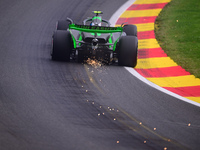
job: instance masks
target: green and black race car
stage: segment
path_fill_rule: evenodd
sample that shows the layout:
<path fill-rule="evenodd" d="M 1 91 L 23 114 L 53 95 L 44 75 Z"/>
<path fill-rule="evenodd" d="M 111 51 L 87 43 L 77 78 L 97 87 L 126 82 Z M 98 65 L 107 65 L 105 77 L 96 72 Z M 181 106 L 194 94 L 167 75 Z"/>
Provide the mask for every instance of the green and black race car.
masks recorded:
<path fill-rule="evenodd" d="M 137 63 L 138 40 L 137 35 L 137 27 L 134 25 L 122 24 L 121 27 L 110 27 L 110 22 L 106 20 L 102 19 L 102 17 L 98 14 L 102 14 L 102 11 L 94 11 L 95 16 L 84 20 L 82 25 L 75 24 L 69 17 L 65 20 L 59 20 L 57 23 L 56 30 L 53 35 L 53 43 L 51 55 L 53 61 L 54 60 L 65 61 L 76 60 L 79 62 L 83 62 L 89 59 L 95 59 L 107 64 L 116 63 L 119 65 L 124 66 L 135 67 Z"/>

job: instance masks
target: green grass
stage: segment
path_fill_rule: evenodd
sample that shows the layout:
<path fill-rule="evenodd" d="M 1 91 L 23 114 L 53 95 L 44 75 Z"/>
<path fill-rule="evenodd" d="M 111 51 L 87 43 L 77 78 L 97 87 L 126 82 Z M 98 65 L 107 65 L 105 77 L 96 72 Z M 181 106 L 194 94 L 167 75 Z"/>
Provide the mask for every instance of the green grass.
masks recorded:
<path fill-rule="evenodd" d="M 167 54 L 170 57 L 179 65 L 181 66 L 187 71 L 199 78 L 200 78 L 200 4 L 199 0 L 172 0 L 161 12 L 157 18 L 156 21 L 155 25 L 156 31 L 155 29 L 156 38 L 162 48 Z"/>

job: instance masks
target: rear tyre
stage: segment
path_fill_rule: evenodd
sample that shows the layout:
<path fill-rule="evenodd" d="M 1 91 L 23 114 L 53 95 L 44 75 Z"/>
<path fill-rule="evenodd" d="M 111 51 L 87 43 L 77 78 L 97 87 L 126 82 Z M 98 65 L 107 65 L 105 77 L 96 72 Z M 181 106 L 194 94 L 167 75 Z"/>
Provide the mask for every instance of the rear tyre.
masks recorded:
<path fill-rule="evenodd" d="M 121 66 L 135 67 L 137 64 L 137 57 L 138 45 L 138 41 L 137 37 L 133 36 L 122 36 L 119 41 L 119 45 L 118 58 L 118 64 Z"/>
<path fill-rule="evenodd" d="M 56 29 L 59 30 L 67 30 L 69 26 L 70 22 L 69 24 L 69 21 L 64 20 L 60 20 L 57 22 Z"/>
<path fill-rule="evenodd" d="M 78 53 L 78 61 L 79 63 L 83 63 L 84 61 L 84 50 L 79 50 Z"/>
<path fill-rule="evenodd" d="M 70 61 L 70 55 L 72 51 L 72 45 L 73 47 L 72 38 L 70 32 L 68 31 L 57 30 L 57 32 L 56 30 L 53 36 L 53 43 L 52 52 L 51 57 L 52 55 L 52 60 L 63 61 Z"/>
<path fill-rule="evenodd" d="M 136 36 L 137 38 L 137 26 L 135 25 L 124 25 L 123 28 L 124 33 L 125 32 L 127 36 Z"/>

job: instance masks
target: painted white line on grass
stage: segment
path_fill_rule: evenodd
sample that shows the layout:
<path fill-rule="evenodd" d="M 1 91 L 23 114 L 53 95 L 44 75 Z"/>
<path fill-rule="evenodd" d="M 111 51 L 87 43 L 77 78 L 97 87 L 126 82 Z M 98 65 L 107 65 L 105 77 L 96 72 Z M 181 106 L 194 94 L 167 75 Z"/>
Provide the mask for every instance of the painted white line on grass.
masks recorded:
<path fill-rule="evenodd" d="M 151 82 L 142 76 L 136 71 L 135 70 L 135 69 L 130 67 L 126 67 L 124 68 L 134 76 L 148 85 L 162 92 L 172 96 L 179 99 L 183 101 L 194 105 L 200 107 L 200 103 L 198 103 L 183 97 L 179 95 L 169 91 Z M 113 27 L 116 23 L 118 19 L 124 11 L 130 7 L 136 0 L 129 0 L 121 6 L 112 16 L 109 21 L 110 21 L 110 22 Z"/>

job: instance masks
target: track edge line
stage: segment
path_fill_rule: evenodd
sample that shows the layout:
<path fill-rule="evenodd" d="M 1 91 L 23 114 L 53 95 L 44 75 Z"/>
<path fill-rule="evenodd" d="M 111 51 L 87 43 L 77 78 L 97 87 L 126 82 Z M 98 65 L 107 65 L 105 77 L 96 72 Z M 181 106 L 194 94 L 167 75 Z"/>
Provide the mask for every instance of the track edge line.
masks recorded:
<path fill-rule="evenodd" d="M 200 107 L 200 104 L 191 100 L 188 99 L 179 95 L 169 91 L 159 86 L 148 80 L 142 76 L 134 69 L 130 67 L 124 67 L 126 70 L 134 76 L 136 77 L 143 82 L 152 87 L 164 93 L 179 99 L 183 101 L 194 105 Z"/>
<path fill-rule="evenodd" d="M 124 67 L 127 71 L 140 80 L 150 86 L 162 92 L 178 99 L 188 103 L 200 107 L 200 103 L 198 103 L 194 101 L 188 99 L 179 95 L 169 91 L 153 83 L 142 76 L 133 68 L 129 67 Z M 129 0 L 121 6 L 111 17 L 109 20 L 110 21 L 112 26 L 116 26 L 115 25 L 117 21 L 124 11 L 128 9 L 136 0 Z"/>

